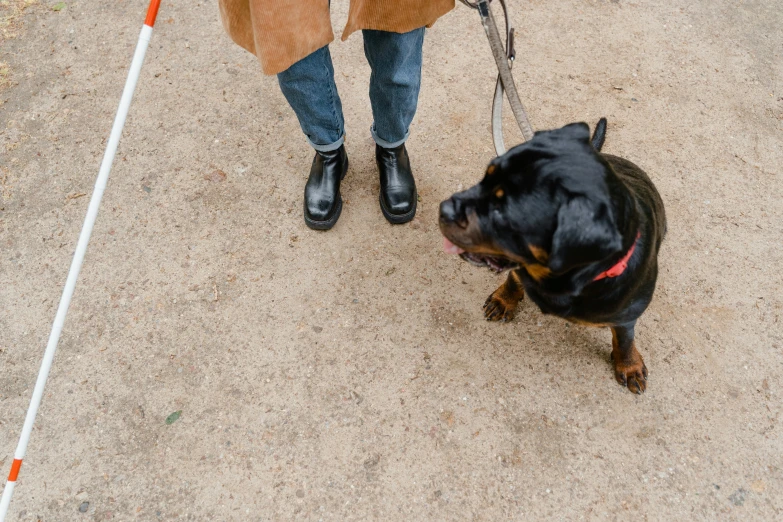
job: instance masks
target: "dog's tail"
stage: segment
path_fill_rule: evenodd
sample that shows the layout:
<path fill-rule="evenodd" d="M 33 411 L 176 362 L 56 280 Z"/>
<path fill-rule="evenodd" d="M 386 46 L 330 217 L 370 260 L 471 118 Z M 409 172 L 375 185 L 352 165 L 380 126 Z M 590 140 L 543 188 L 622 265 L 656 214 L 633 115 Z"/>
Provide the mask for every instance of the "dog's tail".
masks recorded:
<path fill-rule="evenodd" d="M 607 119 L 602 117 L 598 122 L 595 128 L 592 139 L 592 145 L 597 151 L 601 151 L 603 145 L 605 140 L 606 131 L 607 125 Z"/>

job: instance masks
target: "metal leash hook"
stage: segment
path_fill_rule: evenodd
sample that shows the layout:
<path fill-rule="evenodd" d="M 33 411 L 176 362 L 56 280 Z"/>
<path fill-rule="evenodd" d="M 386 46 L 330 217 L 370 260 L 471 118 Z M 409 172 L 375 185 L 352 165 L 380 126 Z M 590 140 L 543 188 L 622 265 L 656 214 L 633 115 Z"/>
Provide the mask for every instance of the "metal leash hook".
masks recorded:
<path fill-rule="evenodd" d="M 511 23 L 506 0 L 498 0 L 503 10 L 506 32 L 505 46 L 502 42 L 495 19 L 489 6 L 490 0 L 477 0 L 473 3 L 469 0 L 460 0 L 464 5 L 478 11 L 486 34 L 499 72 L 496 85 L 492 109 L 492 131 L 494 147 L 498 156 L 506 152 L 502 126 L 503 96 L 507 96 L 513 114 L 525 141 L 532 139 L 534 133 L 517 91 L 511 71 L 515 57 L 514 38 L 514 29 Z"/>

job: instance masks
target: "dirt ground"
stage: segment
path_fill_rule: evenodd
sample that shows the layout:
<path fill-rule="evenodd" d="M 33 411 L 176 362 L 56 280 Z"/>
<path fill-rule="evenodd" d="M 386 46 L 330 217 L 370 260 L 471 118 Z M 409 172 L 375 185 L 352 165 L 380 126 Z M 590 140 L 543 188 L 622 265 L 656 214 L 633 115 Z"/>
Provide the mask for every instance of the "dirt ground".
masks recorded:
<path fill-rule="evenodd" d="M 436 220 L 439 201 L 478 180 L 492 154 L 488 121 L 495 70 L 476 14 L 460 5 L 426 34 L 423 90 L 409 145 L 421 197 L 416 221 L 392 228 L 379 213 L 367 84 L 369 75 L 359 34 L 331 46 L 347 122 L 351 168 L 343 186 L 345 205 L 339 224 L 327 234 L 310 231 L 302 222 L 302 191 L 312 155 L 274 79 L 262 76 L 256 60 L 224 35 L 214 1 L 165 0 L 12 504 L 9 520 L 764 520 L 783 520 L 783 297 L 783 182 L 783 11 L 776 0 L 625 1 L 539 0 L 511 2 L 518 29 L 517 83 L 534 125 L 541 129 L 609 117 L 606 151 L 627 157 L 647 170 L 663 195 L 669 221 L 656 297 L 637 328 L 637 343 L 650 371 L 648 392 L 638 398 L 616 384 L 609 365 L 610 332 L 571 326 L 524 303 L 512 324 L 486 324 L 480 305 L 502 279 L 443 253 Z M 7 473 L 145 10 L 147 1 L 81 2 L 42 0 L 25 11 L 18 36 L 1 44 L 7 85 L 0 93 L 0 466 Z M 346 19 L 347 0 L 333 1 L 333 22 L 338 32 Z"/>

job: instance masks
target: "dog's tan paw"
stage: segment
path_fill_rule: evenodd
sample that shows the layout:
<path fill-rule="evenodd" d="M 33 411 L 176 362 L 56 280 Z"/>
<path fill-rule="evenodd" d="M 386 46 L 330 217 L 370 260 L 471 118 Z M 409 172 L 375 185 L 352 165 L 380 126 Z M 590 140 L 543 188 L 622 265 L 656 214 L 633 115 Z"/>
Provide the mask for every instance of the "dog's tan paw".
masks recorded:
<path fill-rule="evenodd" d="M 519 300 L 510 299 L 501 292 L 502 287 L 487 298 L 483 307 L 485 318 L 489 321 L 499 321 L 506 322 L 511 321 L 514 317 L 517 305 Z"/>
<path fill-rule="evenodd" d="M 647 381 L 648 371 L 639 352 L 634 347 L 629 357 L 622 360 L 613 357 L 614 371 L 615 377 L 618 383 L 628 388 L 632 393 L 641 394 L 645 392 L 647 385 Z"/>

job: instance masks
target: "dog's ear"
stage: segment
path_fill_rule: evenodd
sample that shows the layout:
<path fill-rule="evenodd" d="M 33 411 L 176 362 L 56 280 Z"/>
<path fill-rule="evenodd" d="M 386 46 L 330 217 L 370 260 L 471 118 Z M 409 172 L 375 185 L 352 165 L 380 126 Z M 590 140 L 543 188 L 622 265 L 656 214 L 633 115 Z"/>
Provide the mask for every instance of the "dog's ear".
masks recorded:
<path fill-rule="evenodd" d="M 622 239 L 608 206 L 603 202 L 595 202 L 584 196 L 579 196 L 571 199 L 560 207 L 558 214 L 558 223 L 552 239 L 552 244 L 548 266 L 553 273 L 562 273 L 576 267 L 599 261 L 619 251 L 622 247 Z"/>

